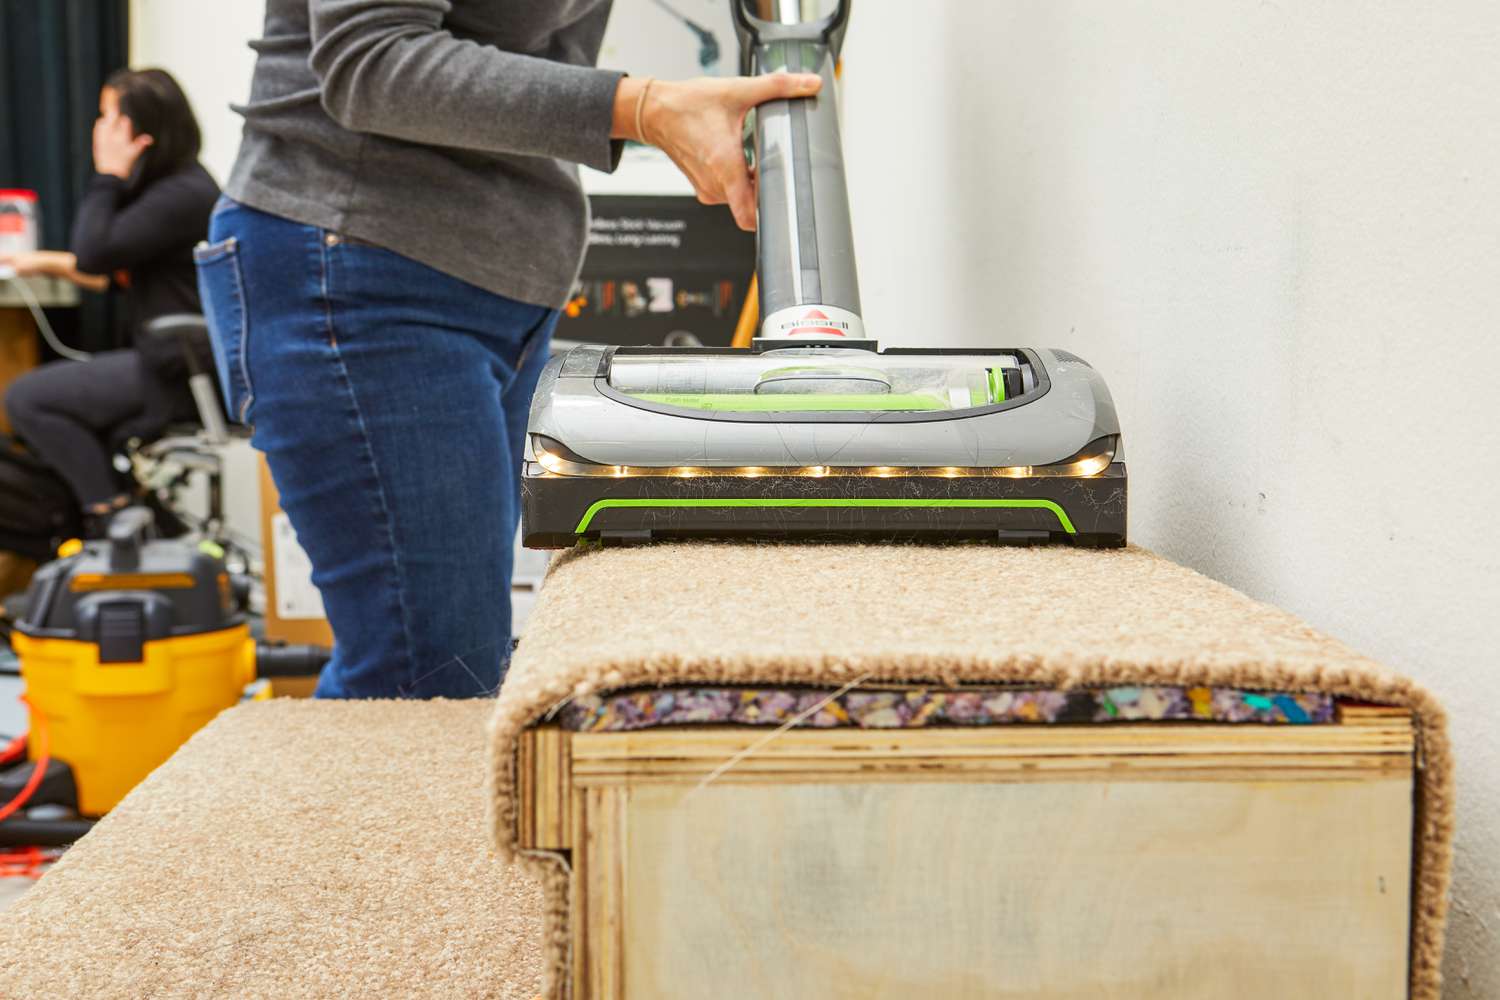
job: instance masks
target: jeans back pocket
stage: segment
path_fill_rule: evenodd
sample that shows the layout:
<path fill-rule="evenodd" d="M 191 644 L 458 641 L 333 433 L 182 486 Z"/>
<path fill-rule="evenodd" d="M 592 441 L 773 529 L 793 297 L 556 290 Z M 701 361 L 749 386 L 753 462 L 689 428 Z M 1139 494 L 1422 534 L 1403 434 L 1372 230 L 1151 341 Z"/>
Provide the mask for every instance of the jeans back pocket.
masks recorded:
<path fill-rule="evenodd" d="M 254 397 L 247 359 L 248 323 L 238 242 L 233 236 L 212 244 L 202 243 L 195 248 L 193 254 L 197 270 L 199 289 L 226 409 L 231 419 L 241 424 L 249 424 Z"/>

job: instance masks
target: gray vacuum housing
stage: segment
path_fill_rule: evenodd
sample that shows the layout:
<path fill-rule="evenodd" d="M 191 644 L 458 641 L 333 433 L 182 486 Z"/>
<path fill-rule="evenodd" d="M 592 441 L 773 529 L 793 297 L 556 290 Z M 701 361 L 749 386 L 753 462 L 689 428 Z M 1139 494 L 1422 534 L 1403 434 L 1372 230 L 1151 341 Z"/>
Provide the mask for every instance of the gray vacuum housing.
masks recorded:
<path fill-rule="evenodd" d="M 523 543 L 534 548 L 566 547 L 582 541 L 645 541 L 664 538 L 967 539 L 1021 543 L 1060 541 L 1101 547 L 1125 544 L 1126 475 L 1118 421 L 1107 387 L 1096 370 L 1066 351 L 1020 348 L 988 350 L 881 349 L 863 330 L 838 124 L 834 69 L 849 11 L 848 0 L 821 22 L 799 22 L 795 0 L 755 0 L 762 13 L 782 11 L 778 20 L 762 20 L 733 0 L 746 72 L 813 71 L 824 77 L 818 97 L 769 103 L 757 109 L 759 335 L 749 349 L 579 347 L 551 359 L 538 384 L 530 415 L 522 483 Z"/>

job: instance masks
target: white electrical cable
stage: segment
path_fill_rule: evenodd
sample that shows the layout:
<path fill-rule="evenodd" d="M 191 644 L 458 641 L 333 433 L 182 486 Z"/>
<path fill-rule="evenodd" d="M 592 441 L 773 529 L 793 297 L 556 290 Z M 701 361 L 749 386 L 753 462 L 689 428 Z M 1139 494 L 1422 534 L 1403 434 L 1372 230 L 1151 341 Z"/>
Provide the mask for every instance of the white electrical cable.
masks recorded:
<path fill-rule="evenodd" d="M 17 275 L 11 267 L 0 268 L 0 279 L 6 280 L 19 291 L 33 317 L 44 340 L 54 352 L 64 359 L 76 361 L 92 361 L 92 354 L 72 348 L 62 343 L 53 330 L 28 282 Z"/>

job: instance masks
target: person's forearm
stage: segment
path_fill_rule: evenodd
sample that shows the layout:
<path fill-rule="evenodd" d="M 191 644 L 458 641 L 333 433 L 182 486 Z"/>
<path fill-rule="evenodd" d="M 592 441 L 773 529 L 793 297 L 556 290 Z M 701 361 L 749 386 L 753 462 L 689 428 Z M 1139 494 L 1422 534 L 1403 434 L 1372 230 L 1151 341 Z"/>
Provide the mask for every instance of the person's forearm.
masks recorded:
<path fill-rule="evenodd" d="M 58 252 L 58 257 L 62 258 L 62 269 L 58 276 L 88 291 L 99 292 L 105 291 L 110 286 L 110 278 L 104 275 L 88 274 L 78 271 L 76 256 L 69 252 Z"/>
<path fill-rule="evenodd" d="M 617 153 L 607 134 L 620 73 L 507 51 L 454 36 L 444 25 L 449 5 L 441 0 L 319 0 L 309 5 L 312 46 L 308 63 L 318 78 L 322 107 L 343 128 L 424 144 L 500 153 L 553 157 L 611 170 Z"/>
<path fill-rule="evenodd" d="M 76 260 L 70 252 L 40 250 L 26 256 L 24 273 L 35 275 L 67 279 L 70 271 L 76 268 Z"/>
<path fill-rule="evenodd" d="M 109 281 L 107 276 L 84 274 L 78 270 L 75 254 L 65 251 L 38 251 L 25 256 L 26 265 L 23 273 L 47 276 L 67 281 L 91 291 L 101 291 L 108 287 Z"/>

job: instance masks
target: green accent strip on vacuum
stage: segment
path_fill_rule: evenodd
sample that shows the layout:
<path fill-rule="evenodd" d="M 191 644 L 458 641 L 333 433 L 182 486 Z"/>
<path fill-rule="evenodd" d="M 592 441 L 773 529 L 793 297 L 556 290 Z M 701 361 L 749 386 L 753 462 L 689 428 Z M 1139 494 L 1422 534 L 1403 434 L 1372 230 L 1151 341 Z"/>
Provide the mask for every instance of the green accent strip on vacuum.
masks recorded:
<path fill-rule="evenodd" d="M 762 412 L 849 411 L 934 411 L 948 409 L 947 405 L 937 397 L 921 394 L 774 394 L 760 395 L 749 393 L 639 393 L 636 397 L 649 402 L 707 411 Z"/>
<path fill-rule="evenodd" d="M 1006 398 L 1004 375 L 1003 370 L 990 367 L 987 371 L 992 403 L 1003 402 Z"/>
<path fill-rule="evenodd" d="M 764 508 L 850 508 L 873 507 L 916 508 L 1008 508 L 1047 509 L 1056 516 L 1061 527 L 1069 534 L 1076 534 L 1076 529 L 1063 508 L 1053 501 L 1045 499 L 992 499 L 798 498 L 727 499 L 723 498 L 606 498 L 594 502 L 586 511 L 575 530 L 575 534 L 583 534 L 600 511 L 613 508 L 700 508 L 729 507 Z"/>

